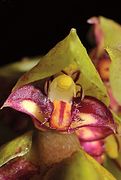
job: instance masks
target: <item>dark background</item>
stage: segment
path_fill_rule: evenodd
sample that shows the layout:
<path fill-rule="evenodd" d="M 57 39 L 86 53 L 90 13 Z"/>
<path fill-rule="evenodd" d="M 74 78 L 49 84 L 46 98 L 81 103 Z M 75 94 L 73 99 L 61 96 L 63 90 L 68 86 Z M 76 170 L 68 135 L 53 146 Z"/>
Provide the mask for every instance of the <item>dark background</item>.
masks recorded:
<path fill-rule="evenodd" d="M 89 18 L 93 16 L 97 16 L 101 15 L 112 19 L 121 24 L 121 2 L 111 2 L 104 1 L 99 0 L 95 2 L 87 0 L 73 1 L 64 1 L 66 2 L 58 1 L 47 1 L 35 0 L 31 1 L 23 0 L 25 1 L 13 0 L 0 0 L 0 64 L 1 66 L 8 63 L 16 61 L 20 59 L 25 56 L 33 56 L 47 53 L 49 49 L 53 47 L 56 43 L 64 38 L 69 32 L 72 27 L 76 28 L 79 36 L 84 45 L 88 48 L 89 46 L 86 36 L 87 32 L 88 32 L 89 26 L 86 21 Z"/>

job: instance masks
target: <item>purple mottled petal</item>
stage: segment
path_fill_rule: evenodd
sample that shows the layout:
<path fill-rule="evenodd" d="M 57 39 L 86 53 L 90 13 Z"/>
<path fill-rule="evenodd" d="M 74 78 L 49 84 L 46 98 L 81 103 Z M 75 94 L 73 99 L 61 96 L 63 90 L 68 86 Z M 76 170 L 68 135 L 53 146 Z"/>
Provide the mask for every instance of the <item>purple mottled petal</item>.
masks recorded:
<path fill-rule="evenodd" d="M 110 128 L 104 127 L 83 127 L 78 129 L 77 128 L 76 133 L 78 137 L 81 141 L 93 141 L 102 139 L 106 137 L 111 134 L 112 134 L 112 130 L 108 129 Z"/>
<path fill-rule="evenodd" d="M 26 85 L 20 88 L 15 91 L 14 91 L 10 94 L 8 98 L 5 102 L 3 106 L 4 107 L 10 107 L 19 111 L 25 113 L 29 115 L 33 118 L 36 119 L 41 122 L 42 124 L 44 120 L 46 122 L 50 117 L 53 109 L 53 105 L 47 97 L 43 95 L 41 91 L 37 88 L 32 85 Z"/>
<path fill-rule="evenodd" d="M 99 156 L 103 154 L 104 152 L 104 142 L 101 140 L 97 141 L 87 142 L 81 142 L 80 140 L 80 143 L 82 147 L 86 152 L 92 156 Z"/>
<path fill-rule="evenodd" d="M 72 108 L 72 120 L 73 120 L 70 128 L 79 128 L 87 126 L 92 127 L 97 127 L 110 129 L 112 132 L 112 133 L 116 132 L 116 126 L 114 122 L 113 117 L 111 113 L 104 103 L 103 103 L 97 99 L 93 97 L 89 96 L 85 96 L 85 98 L 81 101 L 80 102 L 80 98 L 75 98 L 73 107 Z"/>

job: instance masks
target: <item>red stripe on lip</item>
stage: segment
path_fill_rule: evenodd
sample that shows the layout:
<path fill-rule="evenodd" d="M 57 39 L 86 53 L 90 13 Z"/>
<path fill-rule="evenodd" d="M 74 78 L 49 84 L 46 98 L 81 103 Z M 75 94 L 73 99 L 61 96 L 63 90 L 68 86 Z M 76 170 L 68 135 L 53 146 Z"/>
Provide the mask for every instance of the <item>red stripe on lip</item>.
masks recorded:
<path fill-rule="evenodd" d="M 60 107 L 59 120 L 59 125 L 62 125 L 64 118 L 64 113 L 66 105 L 66 103 L 62 101 L 60 103 Z"/>

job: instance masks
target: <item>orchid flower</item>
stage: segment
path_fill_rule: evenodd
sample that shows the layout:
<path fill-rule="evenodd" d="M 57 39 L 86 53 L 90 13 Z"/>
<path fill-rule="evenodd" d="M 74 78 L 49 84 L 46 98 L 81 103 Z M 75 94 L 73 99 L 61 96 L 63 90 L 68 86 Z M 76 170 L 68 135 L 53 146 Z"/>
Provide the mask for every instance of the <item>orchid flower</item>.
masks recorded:
<path fill-rule="evenodd" d="M 76 33 L 76 29 L 72 29 L 69 34 L 64 40 L 60 42 L 42 58 L 38 64 L 30 70 L 21 76 L 1 108 L 9 107 L 26 114 L 30 116 L 35 127 L 35 131 L 39 134 L 43 133 L 44 134 L 51 132 L 52 134 L 57 133 L 65 136 L 74 135 L 78 139 L 80 151 L 72 157 L 72 162 L 80 163 L 79 167 L 82 167 L 80 162 L 84 162 L 88 172 L 87 176 L 96 169 L 99 173 L 100 178 L 103 178 L 105 173 L 109 179 L 116 179 L 100 165 L 104 165 L 106 153 L 105 140 L 110 135 L 117 133 L 117 125 L 114 120 L 114 118 L 108 107 L 109 103 L 109 99 L 104 85 L 100 77 L 79 38 Z M 1 160 L 1 166 L 2 166 L 11 159 L 22 156 L 22 154 L 17 151 L 17 155 L 13 155 L 16 151 L 15 148 L 12 155 L 4 162 L 5 158 Z M 32 152 L 33 155 L 33 148 L 35 145 L 32 145 L 32 150 L 27 148 L 30 152 L 28 156 L 30 158 Z M 84 179 L 85 177 L 80 168 L 80 178 Z M 1 151 L 4 154 L 6 148 L 4 146 Z M 90 170 L 91 162 L 95 165 Z M 97 180 L 98 173 L 94 176 Z M 99 171 L 100 167 L 104 174 Z M 66 165 L 65 160 L 63 165 L 65 167 Z M 60 148 L 66 147 L 65 144 Z M 27 154 L 24 148 L 24 154 Z M 38 158 L 41 154 L 39 151 Z M 40 146 L 38 142 L 36 146 Z M 38 134 L 36 139 L 39 138 Z M 37 171 L 36 167 L 34 171 Z"/>

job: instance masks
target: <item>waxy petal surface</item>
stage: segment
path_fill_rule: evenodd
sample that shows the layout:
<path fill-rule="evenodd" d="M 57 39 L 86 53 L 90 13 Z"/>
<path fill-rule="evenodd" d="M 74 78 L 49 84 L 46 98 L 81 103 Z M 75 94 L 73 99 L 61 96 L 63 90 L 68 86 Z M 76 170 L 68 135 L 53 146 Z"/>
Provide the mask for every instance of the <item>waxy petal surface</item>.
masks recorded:
<path fill-rule="evenodd" d="M 43 95 L 41 91 L 37 88 L 32 85 L 27 85 L 25 86 L 24 86 L 19 89 L 18 89 L 10 94 L 8 98 L 5 102 L 3 106 L 4 107 L 10 107 L 17 110 L 18 111 L 20 111 L 29 115 L 33 118 L 36 119 L 41 122 L 45 121 L 49 118 L 50 118 L 53 108 L 53 105 L 47 97 Z"/>
<path fill-rule="evenodd" d="M 87 126 L 89 127 L 85 127 L 79 128 L 80 129 L 76 130 L 76 133 L 78 137 L 80 140 L 86 142 L 84 141 L 89 141 L 87 142 L 92 141 L 99 140 L 104 138 L 111 134 L 112 134 L 112 130 L 108 129 L 110 128 L 102 127 L 91 127 Z"/>
<path fill-rule="evenodd" d="M 103 103 L 97 99 L 93 97 L 87 96 L 81 101 L 80 102 L 80 98 L 75 98 L 75 102 L 72 108 L 72 121 L 71 128 L 83 127 L 87 126 L 92 127 L 97 127 L 108 128 L 113 131 L 112 132 L 112 133 L 116 131 L 116 126 L 114 122 L 113 117 L 111 113 L 107 107 L 106 107 L 104 103 Z"/>

